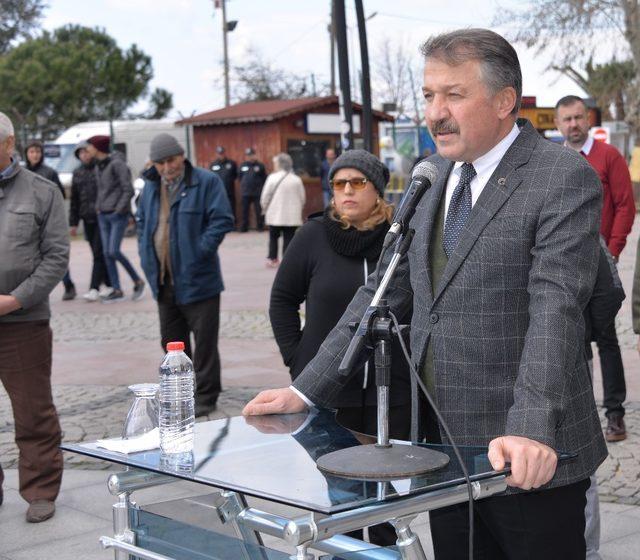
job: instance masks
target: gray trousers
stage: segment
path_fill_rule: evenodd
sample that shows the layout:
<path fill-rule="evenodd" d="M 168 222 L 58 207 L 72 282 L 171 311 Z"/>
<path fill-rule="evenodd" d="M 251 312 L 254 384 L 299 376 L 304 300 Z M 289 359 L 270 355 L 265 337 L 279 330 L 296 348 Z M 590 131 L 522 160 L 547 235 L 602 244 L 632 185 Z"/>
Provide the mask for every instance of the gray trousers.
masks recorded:
<path fill-rule="evenodd" d="M 597 478 L 595 474 L 590 477 L 590 486 L 586 493 L 585 522 L 585 537 L 587 553 L 586 560 L 602 560 L 599 553 L 600 537 L 600 515 Z M 589 360 L 588 362 L 591 375 L 593 378 L 593 361 Z"/>

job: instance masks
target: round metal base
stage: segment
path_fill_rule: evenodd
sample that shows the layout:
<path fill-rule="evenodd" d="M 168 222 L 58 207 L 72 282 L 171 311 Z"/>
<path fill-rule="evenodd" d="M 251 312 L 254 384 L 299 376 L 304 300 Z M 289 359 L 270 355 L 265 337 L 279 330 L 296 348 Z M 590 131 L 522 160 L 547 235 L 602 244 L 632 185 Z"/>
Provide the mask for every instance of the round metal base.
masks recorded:
<path fill-rule="evenodd" d="M 348 478 L 371 480 L 389 480 L 407 478 L 423 474 L 443 468 L 449 463 L 449 456 L 444 453 L 418 446 L 395 444 L 385 448 L 372 444 L 343 449 L 326 454 L 317 460 L 317 467 L 323 472 Z"/>

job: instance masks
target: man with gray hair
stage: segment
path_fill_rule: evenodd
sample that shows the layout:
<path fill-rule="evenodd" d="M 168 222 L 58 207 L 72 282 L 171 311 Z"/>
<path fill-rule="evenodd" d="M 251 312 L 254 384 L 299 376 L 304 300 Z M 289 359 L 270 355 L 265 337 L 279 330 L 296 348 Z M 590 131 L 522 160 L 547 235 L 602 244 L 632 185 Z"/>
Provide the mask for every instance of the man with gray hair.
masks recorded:
<path fill-rule="evenodd" d="M 585 331 L 583 311 L 592 293 L 598 267 L 601 187 L 596 173 L 577 152 L 543 139 L 528 120 L 516 119 L 523 89 L 518 54 L 502 36 L 485 29 L 465 29 L 432 37 L 423 45 L 425 117 L 439 153 L 427 159 L 437 168 L 437 178 L 419 203 L 409 226 L 415 230 L 412 248 L 401 261 L 387 298 L 392 311 L 399 316 L 412 305 L 411 356 L 458 444 L 487 446 L 489 463 L 500 472 L 510 463 L 507 493 L 475 502 L 474 546 L 475 558 L 585 560 L 585 497 L 590 477 L 607 454 L 595 405 L 584 348 Z M 375 272 L 356 296 L 319 351 L 289 388 L 264 391 L 245 407 L 244 414 L 299 412 L 311 404 L 328 406 L 350 378 L 336 372 L 351 336 L 349 322 L 360 320 L 374 293 Z M 467 558 L 469 542 L 468 503 L 432 511 L 430 527 L 438 560 Z M 445 436 L 433 413 L 428 412 L 420 423 L 427 441 L 438 443 Z M 575 461 L 558 463 L 557 449 L 575 453 Z M 378 266 L 387 266 L 390 255 Z"/>
<path fill-rule="evenodd" d="M 61 484 L 63 464 L 60 448 L 61 430 L 51 390 L 52 334 L 49 324 L 50 312 L 48 297 L 67 269 L 69 256 L 69 240 L 62 196 L 55 184 L 21 167 L 14 157 L 15 141 L 13 125 L 5 114 L 0 113 L 0 264 L 0 379 L 10 397 L 15 424 L 15 440 L 20 452 L 18 466 L 20 495 L 30 504 L 26 516 L 27 522 L 42 522 L 54 515 L 56 498 Z M 3 498 L 2 488 L 3 474 L 0 467 L 0 505 Z"/>
<path fill-rule="evenodd" d="M 222 181 L 215 173 L 192 165 L 184 156 L 184 150 L 173 136 L 165 133 L 157 135 L 151 142 L 149 158 L 154 164 L 142 174 L 146 184 L 140 196 L 136 218 L 138 226 L 138 245 L 142 267 L 158 305 L 162 348 L 170 341 L 183 341 L 188 356 L 193 358 L 196 380 L 195 403 L 197 416 L 206 415 L 214 410 L 221 388 L 218 338 L 220 294 L 224 289 L 217 250 L 226 233 L 233 230 L 233 216 Z M 192 354 L 190 339 L 190 333 L 194 334 L 195 350 Z"/>

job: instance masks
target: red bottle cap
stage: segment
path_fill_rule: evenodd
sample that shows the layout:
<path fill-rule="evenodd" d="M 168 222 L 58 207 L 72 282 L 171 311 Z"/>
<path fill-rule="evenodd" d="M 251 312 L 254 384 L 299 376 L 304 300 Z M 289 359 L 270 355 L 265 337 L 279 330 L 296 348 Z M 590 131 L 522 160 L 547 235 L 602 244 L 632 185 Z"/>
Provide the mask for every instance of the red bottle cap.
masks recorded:
<path fill-rule="evenodd" d="M 175 342 L 169 342 L 166 347 L 167 351 L 182 351 L 185 349 L 185 345 L 183 341 L 179 341 Z"/>

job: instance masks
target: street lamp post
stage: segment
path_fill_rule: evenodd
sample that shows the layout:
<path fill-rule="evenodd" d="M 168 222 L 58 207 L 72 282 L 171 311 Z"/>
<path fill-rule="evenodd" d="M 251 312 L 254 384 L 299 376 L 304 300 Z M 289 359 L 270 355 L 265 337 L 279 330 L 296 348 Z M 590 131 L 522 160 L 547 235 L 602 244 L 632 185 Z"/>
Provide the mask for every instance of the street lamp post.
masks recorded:
<path fill-rule="evenodd" d="M 342 149 L 345 151 L 353 148 L 353 132 L 352 127 L 353 119 L 352 115 L 353 111 L 352 106 L 350 88 L 348 53 L 346 23 L 345 4 L 344 0 L 334 0 L 334 11 L 339 77 L 340 92 L 339 99 L 339 108 L 341 119 L 341 141 Z"/>
<path fill-rule="evenodd" d="M 226 0 L 214 0 L 215 8 L 221 8 L 222 18 L 223 50 L 224 80 L 225 106 L 230 106 L 229 71 L 228 44 L 227 37 L 227 33 L 233 31 L 237 25 L 238 22 L 235 20 L 227 22 L 226 15 Z"/>
<path fill-rule="evenodd" d="M 229 68 L 228 53 L 227 32 L 226 9 L 226 0 L 221 0 L 222 21 L 223 39 L 224 74 L 225 102 L 225 106 L 229 106 L 230 102 L 229 81 Z"/>

